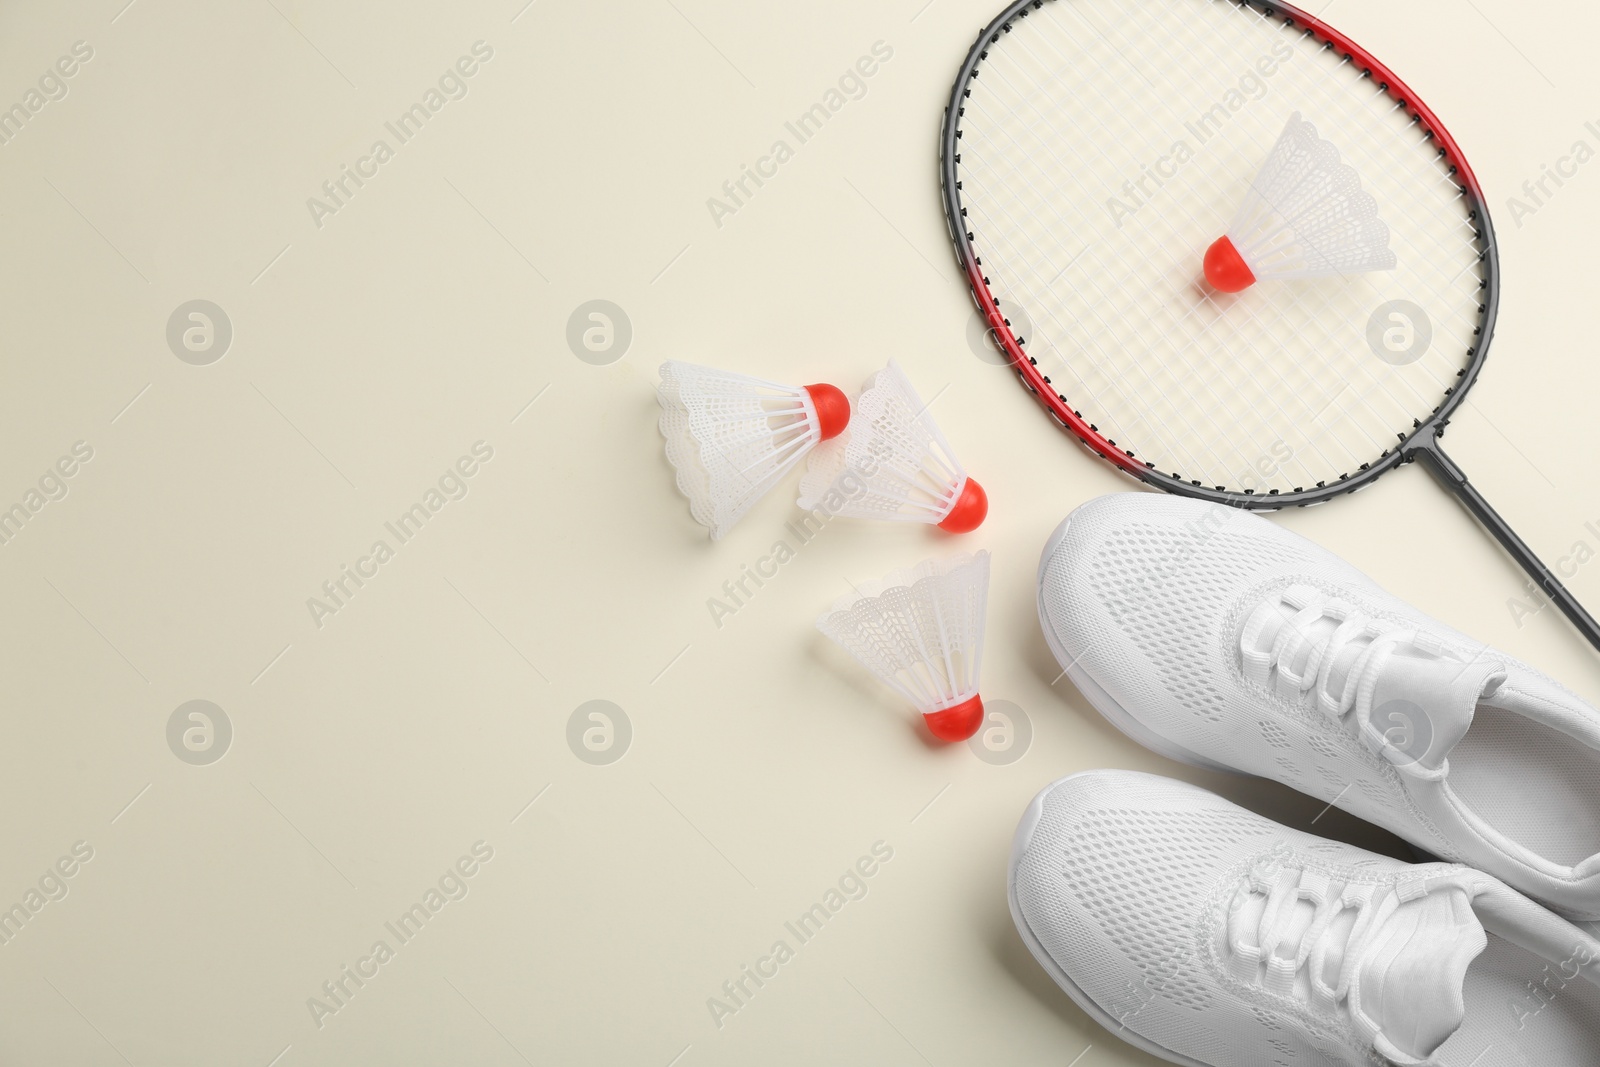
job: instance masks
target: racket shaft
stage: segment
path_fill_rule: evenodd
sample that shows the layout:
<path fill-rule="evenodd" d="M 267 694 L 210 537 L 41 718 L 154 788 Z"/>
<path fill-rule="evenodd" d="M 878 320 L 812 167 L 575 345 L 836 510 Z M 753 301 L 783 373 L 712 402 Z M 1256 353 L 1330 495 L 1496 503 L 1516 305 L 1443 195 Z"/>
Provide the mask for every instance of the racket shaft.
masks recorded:
<path fill-rule="evenodd" d="M 1600 625 L 1467 479 L 1466 475 L 1440 448 L 1436 439 L 1419 440 L 1415 454 L 1433 474 L 1501 544 L 1596 649 L 1600 651 Z"/>

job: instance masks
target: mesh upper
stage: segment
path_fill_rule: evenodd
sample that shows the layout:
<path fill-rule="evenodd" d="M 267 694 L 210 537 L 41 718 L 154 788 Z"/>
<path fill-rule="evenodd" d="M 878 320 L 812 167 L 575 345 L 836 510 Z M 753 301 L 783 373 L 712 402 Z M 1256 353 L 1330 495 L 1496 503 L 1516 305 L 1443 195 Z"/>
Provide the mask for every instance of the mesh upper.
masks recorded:
<path fill-rule="evenodd" d="M 1088 575 L 1091 589 L 1107 614 L 1147 653 L 1172 696 L 1193 715 L 1218 724 L 1226 718 L 1229 701 L 1226 679 L 1216 677 L 1221 662 L 1211 649 L 1218 635 L 1205 633 L 1209 622 L 1227 617 L 1239 589 L 1252 583 L 1265 566 L 1304 562 L 1304 557 L 1285 546 L 1265 544 L 1222 530 L 1210 534 L 1187 527 L 1145 522 L 1129 522 L 1110 530 L 1098 546 Z M 1205 567 L 1184 565 L 1198 553 L 1204 553 Z"/>
<path fill-rule="evenodd" d="M 1209 1064 L 1251 1067 L 1367 1067 L 1372 1061 L 1359 1051 L 1353 1035 L 1314 1021 L 1288 1016 L 1266 997 L 1224 982 L 1207 944 L 1225 924 L 1227 896 L 1252 861 L 1284 849 L 1285 843 L 1327 844 L 1286 829 L 1194 786 L 1136 772 L 1104 771 L 1074 776 L 1052 786 L 1013 877 L 1017 905 L 1031 933 L 1077 986 L 1119 1025 L 1164 1048 Z M 1407 866 L 1341 844 L 1336 854 L 1344 864 L 1399 871 Z"/>
<path fill-rule="evenodd" d="M 1350 726 L 1243 677 L 1237 642 L 1246 617 L 1258 604 L 1293 585 L 1306 585 L 1341 599 L 1372 618 L 1427 633 L 1468 659 L 1478 655 L 1506 667 L 1507 686 L 1592 723 L 1600 731 L 1600 713 L 1529 666 L 1481 645 L 1387 594 L 1358 570 L 1311 542 L 1251 512 L 1158 494 L 1124 492 L 1091 501 L 1074 511 L 1040 567 L 1040 618 L 1076 675 L 1086 675 L 1100 691 L 1087 694 L 1156 736 L 1209 762 L 1277 780 L 1387 828 L 1436 855 L 1474 865 L 1574 914 L 1600 914 L 1600 883 L 1581 886 L 1529 863 L 1521 850 L 1569 865 L 1600 850 L 1600 762 L 1549 757 L 1550 740 L 1537 730 L 1485 721 L 1481 734 L 1503 749 L 1493 760 L 1521 768 L 1515 775 L 1465 764 L 1488 750 L 1470 733 L 1452 759 L 1452 788 L 1458 774 L 1468 807 L 1513 841 L 1510 846 L 1460 830 L 1457 815 L 1446 833 L 1437 806 L 1425 809 L 1409 780 L 1359 740 Z M 1536 808 L 1526 784 L 1531 774 L 1548 784 Z M 1559 834 L 1574 835 L 1582 840 L 1562 850 Z M 1570 816 L 1551 818 L 1565 804 Z"/>
<path fill-rule="evenodd" d="M 1195 950 L 1173 935 L 1188 933 L 1203 909 L 1213 871 L 1216 835 L 1249 835 L 1254 818 L 1242 812 L 1177 810 L 1141 811 L 1129 808 L 1096 808 L 1084 812 L 1072 825 L 1062 827 L 1063 875 L 1067 887 L 1085 909 L 1092 914 L 1109 940 L 1138 968 L 1148 989 L 1159 993 L 1174 1006 L 1204 1013 L 1214 1000 L 1210 984 L 1182 966 L 1183 957 Z M 1128 877 L 1131 871 L 1141 872 L 1136 881 Z"/>
<path fill-rule="evenodd" d="M 1489 948 L 1467 973 L 1465 1023 L 1437 1052 L 1438 1067 L 1590 1067 L 1600 1060 L 1600 988 L 1560 962 L 1550 962 L 1505 939 L 1544 936 L 1600 957 L 1600 945 L 1485 875 L 1435 863 L 1422 868 L 1285 828 L 1195 786 L 1138 772 L 1097 770 L 1057 781 L 1041 795 L 1037 818 L 1020 837 L 1013 855 L 1012 893 L 1021 924 L 1073 988 L 1109 1018 L 1113 1028 L 1200 1064 L 1230 1067 L 1382 1067 L 1384 1061 L 1341 1019 L 1320 1015 L 1290 996 L 1282 998 L 1231 975 L 1224 962 L 1229 903 L 1251 869 L 1279 866 L 1313 870 L 1340 885 L 1351 881 L 1395 887 L 1439 877 L 1465 878 L 1473 896 L 1496 901 L 1500 934 L 1490 931 Z"/>

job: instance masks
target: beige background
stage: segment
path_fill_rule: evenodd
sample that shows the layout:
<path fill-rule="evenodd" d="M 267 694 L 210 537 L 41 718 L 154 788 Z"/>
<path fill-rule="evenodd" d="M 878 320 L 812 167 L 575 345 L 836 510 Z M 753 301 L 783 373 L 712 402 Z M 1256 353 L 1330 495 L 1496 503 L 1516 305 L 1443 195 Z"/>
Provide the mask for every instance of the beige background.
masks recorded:
<path fill-rule="evenodd" d="M 1055 776 L 1108 764 L 1197 778 L 1138 749 L 1098 719 L 1057 674 L 1033 617 L 1033 569 L 1042 540 L 1074 504 L 1128 486 L 1056 431 L 1005 371 L 977 359 L 937 197 L 935 138 L 949 81 L 994 0 L 815 0 L 802 6 L 702 0 L 408 2 L 84 0 L 0 6 L 0 105 L 18 100 L 78 40 L 94 55 L 0 152 L 0 315 L 7 343 L 0 403 L 0 506 L 10 507 L 78 440 L 94 455 L 0 552 L 0 670 L 6 698 L 0 768 L 0 903 L 9 906 L 80 840 L 94 855 L 0 952 L 0 1060 L 8 1064 L 334 1064 L 1144 1063 L 1060 996 L 1015 938 L 1003 898 L 1008 838 L 1029 796 Z M 718 630 L 705 601 L 766 550 L 794 510 L 788 485 L 715 546 L 689 520 L 660 453 L 652 391 L 657 363 L 674 356 L 790 380 L 856 383 L 891 355 L 902 361 L 994 504 L 991 521 L 959 545 L 995 553 L 985 695 L 1023 707 L 1035 731 L 1030 751 L 1008 767 L 924 745 L 893 698 L 820 643 L 810 620 L 849 584 L 957 547 L 931 531 L 834 523 Z M 1504 0 L 1337 0 L 1327 16 L 1408 78 L 1460 138 L 1497 210 L 1506 280 L 1498 345 L 1447 441 L 1462 464 L 1539 550 L 1559 556 L 1600 516 L 1593 464 L 1599 162 L 1517 228 L 1502 205 L 1600 117 L 1593 9 L 1570 0 L 1529 10 Z M 1506 607 L 1524 579 L 1420 470 L 1404 470 L 1357 497 L 1279 520 L 1346 555 L 1401 595 L 1594 696 L 1600 664 L 1552 608 L 1519 628 Z M 879 40 L 895 53 L 854 101 L 720 229 L 704 203 Z M 879 840 L 895 850 L 852 903 L 719 1030 L 705 1004 Z M 494 51 L 455 99 L 319 229 L 307 202 L 480 39 Z M 479 440 L 494 452 L 455 500 L 318 629 L 305 605 Z M 480 839 L 494 853 L 452 901 L 319 1028 L 306 1004 Z M 168 316 L 190 299 L 214 300 L 233 323 L 231 348 L 207 367 L 180 362 L 164 339 Z M 615 701 L 632 721 L 632 747 L 609 767 L 581 763 L 565 741 L 568 716 L 591 699 Z M 635 336 L 619 363 L 593 367 L 567 349 L 568 315 L 597 297 L 625 308 Z M 180 761 L 166 742 L 173 709 L 194 698 L 220 705 L 234 730 L 224 758 L 203 767 Z M 1226 794 L 1308 825 L 1321 805 L 1261 785 L 1204 778 Z M 1335 811 L 1318 830 L 1383 844 Z M 1571 584 L 1600 605 L 1600 565 Z"/>

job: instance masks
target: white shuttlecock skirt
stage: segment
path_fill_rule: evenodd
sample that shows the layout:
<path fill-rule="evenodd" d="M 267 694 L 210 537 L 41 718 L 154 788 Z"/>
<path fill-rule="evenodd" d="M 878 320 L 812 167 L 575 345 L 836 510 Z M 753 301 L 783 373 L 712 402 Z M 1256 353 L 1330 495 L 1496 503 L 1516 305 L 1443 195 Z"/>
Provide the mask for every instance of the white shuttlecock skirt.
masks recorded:
<path fill-rule="evenodd" d="M 677 487 L 688 498 L 693 519 L 709 528 L 711 539 L 719 539 L 822 439 L 815 404 L 806 389 L 679 361 L 663 363 L 658 398 L 662 410 L 658 423 L 666 444 L 666 456 L 676 471 Z"/>
<path fill-rule="evenodd" d="M 798 504 L 804 510 L 813 510 L 825 501 L 837 504 L 832 513 L 847 517 L 938 524 L 948 516 L 965 491 L 969 477 L 902 369 L 893 361 L 869 378 L 855 404 L 847 431 L 813 451 L 801 482 Z"/>
<path fill-rule="evenodd" d="M 1336 146 L 1319 135 L 1316 127 L 1295 111 L 1267 156 L 1226 233 L 1257 280 L 1289 280 L 1394 270 L 1398 260 L 1389 245 L 1390 233 L 1375 198 L 1363 188 L 1361 177 L 1353 167 L 1343 162 Z"/>
<path fill-rule="evenodd" d="M 931 560 L 862 587 L 836 602 L 832 610 L 817 619 L 817 628 L 925 715 L 963 704 L 978 695 L 990 568 L 988 551 L 941 560 Z"/>

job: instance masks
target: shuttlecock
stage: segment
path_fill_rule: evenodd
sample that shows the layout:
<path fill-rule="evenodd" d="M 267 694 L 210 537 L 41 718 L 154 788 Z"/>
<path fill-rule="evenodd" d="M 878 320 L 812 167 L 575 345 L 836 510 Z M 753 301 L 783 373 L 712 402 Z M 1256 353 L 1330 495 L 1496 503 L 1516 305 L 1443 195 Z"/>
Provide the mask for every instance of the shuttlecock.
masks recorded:
<path fill-rule="evenodd" d="M 856 518 L 923 522 L 953 533 L 967 533 L 981 524 L 988 511 L 987 497 L 982 487 L 968 476 L 902 370 L 893 360 L 868 380 L 856 403 L 846 433 L 812 453 L 800 490 L 798 506 L 809 511 L 823 505 L 833 514 Z"/>
<path fill-rule="evenodd" d="M 984 720 L 984 708 L 978 692 L 989 576 L 989 553 L 982 551 L 948 560 L 929 560 L 906 572 L 899 572 L 840 601 L 817 621 L 817 628 L 918 709 L 934 737 L 947 741 L 964 741 L 975 734 Z"/>
<path fill-rule="evenodd" d="M 720 539 L 764 495 L 818 443 L 841 434 L 848 422 L 850 407 L 846 397 L 837 387 L 822 384 L 797 387 L 678 361 L 669 361 L 660 368 L 661 381 L 657 393 L 662 410 L 659 425 L 680 491 L 689 499 L 692 518 L 709 528 L 711 539 Z"/>
<path fill-rule="evenodd" d="M 1259 280 L 1296 279 L 1394 270 L 1397 260 L 1388 243 L 1390 230 L 1380 217 L 1377 201 L 1363 189 L 1360 177 L 1352 166 L 1340 162 L 1339 151 L 1296 111 L 1256 176 L 1226 235 L 1211 245 L 1203 259 L 1207 280 L 1220 292 L 1239 292 Z"/>

